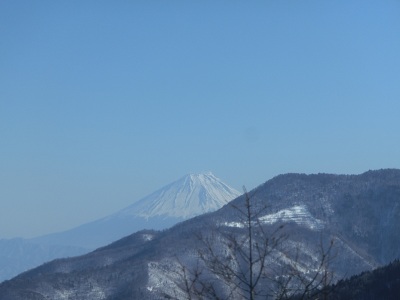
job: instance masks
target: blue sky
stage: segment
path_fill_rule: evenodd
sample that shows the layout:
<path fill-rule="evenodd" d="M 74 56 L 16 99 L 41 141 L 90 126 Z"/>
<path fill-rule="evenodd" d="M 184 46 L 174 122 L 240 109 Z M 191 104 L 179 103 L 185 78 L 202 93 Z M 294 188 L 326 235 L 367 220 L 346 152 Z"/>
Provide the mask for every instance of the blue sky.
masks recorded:
<path fill-rule="evenodd" d="M 358 174 L 371 169 L 400 168 L 400 1 L 161 1 L 5 1 L 0 2 L 0 188 L 0 238 L 29 237 L 70 228 L 114 212 L 187 173 L 210 171 L 238 190 L 243 185 L 250 189 L 279 174 L 290 172 Z"/>

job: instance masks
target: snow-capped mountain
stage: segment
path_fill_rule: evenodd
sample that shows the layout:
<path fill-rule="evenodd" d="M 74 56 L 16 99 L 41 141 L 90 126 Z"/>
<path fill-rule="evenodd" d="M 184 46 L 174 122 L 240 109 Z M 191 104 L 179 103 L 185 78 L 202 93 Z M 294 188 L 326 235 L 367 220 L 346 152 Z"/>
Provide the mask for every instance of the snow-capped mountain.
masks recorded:
<path fill-rule="evenodd" d="M 222 182 L 210 172 L 202 174 L 190 174 L 164 187 L 144 198 L 136 202 L 111 217 L 130 216 L 142 217 L 147 219 L 153 217 L 167 217 L 187 219 L 201 214 L 214 211 L 220 208 L 236 197 L 240 196 L 240 193 Z"/>
<path fill-rule="evenodd" d="M 203 174 L 189 174 L 178 180 L 167 185 L 153 193 L 141 199 L 136 201 L 128 207 L 106 217 L 80 226 L 70 230 L 45 236 L 35 239 L 37 241 L 53 244 L 84 247 L 92 249 L 109 243 L 139 230 L 146 229 L 155 229 L 159 230 L 167 228 L 183 220 L 208 212 L 214 211 L 220 208 L 227 203 L 240 195 L 239 192 L 225 184 L 211 173 Z"/>
<path fill-rule="evenodd" d="M 333 245 L 329 260 L 322 271 L 329 274 L 335 281 L 388 263 L 400 257 L 398 228 L 400 228 L 400 170 L 388 169 L 368 172 L 359 175 L 301 174 L 288 174 L 275 177 L 244 196 L 239 197 L 215 212 L 190 219 L 164 231 L 140 231 L 88 254 L 70 259 L 57 260 L 25 273 L 12 280 L 0 284 L 0 298 L 5 300 L 34 299 L 159 299 L 187 299 L 185 292 L 187 275 L 198 274 L 214 285 L 212 290 L 227 294 L 229 299 L 244 299 L 239 291 L 234 298 L 238 285 L 234 277 L 219 276 L 210 264 L 217 258 L 239 272 L 245 271 L 246 261 L 242 256 L 249 251 L 245 244 L 232 242 L 248 240 L 247 220 L 243 219 L 243 209 L 246 205 L 246 199 L 251 199 L 252 216 L 257 216 L 256 226 L 260 229 L 253 232 L 254 245 L 278 241 L 278 246 L 271 246 L 265 257 L 265 276 L 261 276 L 260 286 L 276 291 L 276 282 L 294 275 L 305 280 L 319 270 L 327 246 Z M 264 248 L 258 246 L 252 249 L 256 254 Z M 231 283 L 235 289 L 225 290 Z M 283 231 L 276 236 L 278 228 Z M 209 260 L 202 263 L 204 257 Z"/>
<path fill-rule="evenodd" d="M 186 219 L 208 212 L 215 211 L 233 199 L 240 195 L 237 191 L 225 184 L 211 173 L 189 174 L 176 181 L 137 201 L 128 207 L 108 216 L 66 231 L 43 236 L 27 240 L 21 240 L 18 245 L 21 250 L 12 252 L 6 250 L 12 246 L 13 240 L 0 241 L 4 245 L 0 249 L 0 282 L 28 269 L 50 260 L 63 256 L 72 256 L 84 253 L 114 241 L 142 229 L 164 229 Z M 27 258 L 27 253 L 35 246 L 35 259 Z"/>

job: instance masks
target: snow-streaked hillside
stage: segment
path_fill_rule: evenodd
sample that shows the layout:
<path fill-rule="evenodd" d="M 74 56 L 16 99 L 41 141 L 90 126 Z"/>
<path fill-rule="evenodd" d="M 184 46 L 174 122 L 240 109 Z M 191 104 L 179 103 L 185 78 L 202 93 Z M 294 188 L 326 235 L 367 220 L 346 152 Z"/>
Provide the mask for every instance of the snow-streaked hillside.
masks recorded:
<path fill-rule="evenodd" d="M 113 217 L 125 216 L 129 215 L 147 218 L 161 216 L 186 219 L 205 213 L 217 210 L 230 201 L 241 194 L 224 183 L 210 172 L 202 174 L 189 174 L 174 182 L 164 187 L 144 198 L 136 202 L 112 216 Z"/>
<path fill-rule="evenodd" d="M 274 293 L 280 291 L 281 286 L 275 284 L 280 280 L 291 285 L 296 290 L 296 277 L 300 280 L 300 288 L 312 281 L 321 269 L 335 281 L 390 262 L 400 257 L 398 229 L 400 225 L 400 170 L 377 170 L 358 175 L 302 174 L 288 174 L 277 176 L 249 193 L 251 216 L 256 216 L 252 234 L 255 256 L 262 249 L 259 245 L 266 245 L 265 267 L 258 286 Z M 248 262 L 244 258 L 250 250 L 246 244 L 249 238 L 241 208 L 246 207 L 246 196 L 234 199 L 231 205 L 225 205 L 222 209 L 180 223 L 168 230 L 138 232 L 86 255 L 69 259 L 58 260 L 20 275 L 16 279 L 0 284 L 0 298 L 6 300 L 27 300 L 32 295 L 39 299 L 166 299 L 187 299 L 186 288 L 187 276 L 198 275 L 199 282 L 211 282 L 211 291 L 218 291 L 225 299 L 242 299 L 240 280 L 233 276 L 219 276 L 212 262 L 217 259 L 240 275 L 241 270 L 247 270 Z M 116 214 L 114 220 L 122 220 L 133 216 Z M 157 214 L 149 219 L 161 217 Z"/>

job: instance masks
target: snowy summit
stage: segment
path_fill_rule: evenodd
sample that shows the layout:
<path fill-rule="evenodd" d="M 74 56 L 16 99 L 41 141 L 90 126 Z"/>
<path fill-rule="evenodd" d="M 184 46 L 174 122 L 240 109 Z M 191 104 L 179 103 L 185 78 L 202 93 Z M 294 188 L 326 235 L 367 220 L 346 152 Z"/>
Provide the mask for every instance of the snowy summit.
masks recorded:
<path fill-rule="evenodd" d="M 211 173 L 205 173 L 203 174 L 189 174 L 178 180 L 169 184 L 164 187 L 145 197 L 132 203 L 131 205 L 108 216 L 82 225 L 67 231 L 36 238 L 35 242 L 57 245 L 62 245 L 83 247 L 89 249 L 94 249 L 140 230 L 147 229 L 151 229 L 160 230 L 168 228 L 183 220 L 209 212 L 217 210 L 227 203 L 240 195 L 240 193 L 227 185 Z"/>
<path fill-rule="evenodd" d="M 240 193 L 224 183 L 210 172 L 206 173 L 194 174 L 189 174 L 174 182 L 160 189 L 144 198 L 133 203 L 133 204 L 117 213 L 117 215 L 132 215 L 144 218 L 161 217 L 167 217 L 187 219 L 201 214 L 217 210 L 227 203 L 240 195 Z"/>

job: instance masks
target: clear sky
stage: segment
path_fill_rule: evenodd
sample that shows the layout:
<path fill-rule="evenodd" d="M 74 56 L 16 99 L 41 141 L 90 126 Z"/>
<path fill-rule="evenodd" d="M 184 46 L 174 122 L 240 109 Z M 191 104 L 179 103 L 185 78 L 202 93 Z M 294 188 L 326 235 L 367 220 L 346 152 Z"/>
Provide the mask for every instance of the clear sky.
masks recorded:
<path fill-rule="evenodd" d="M 239 191 L 244 184 L 249 190 L 277 175 L 288 172 L 358 174 L 370 169 L 400 168 L 400 0 L 276 1 L 32 1 L 1 0 L 0 8 L 0 238 L 29 237 L 67 229 L 112 213 L 188 173 L 210 171 Z"/>

